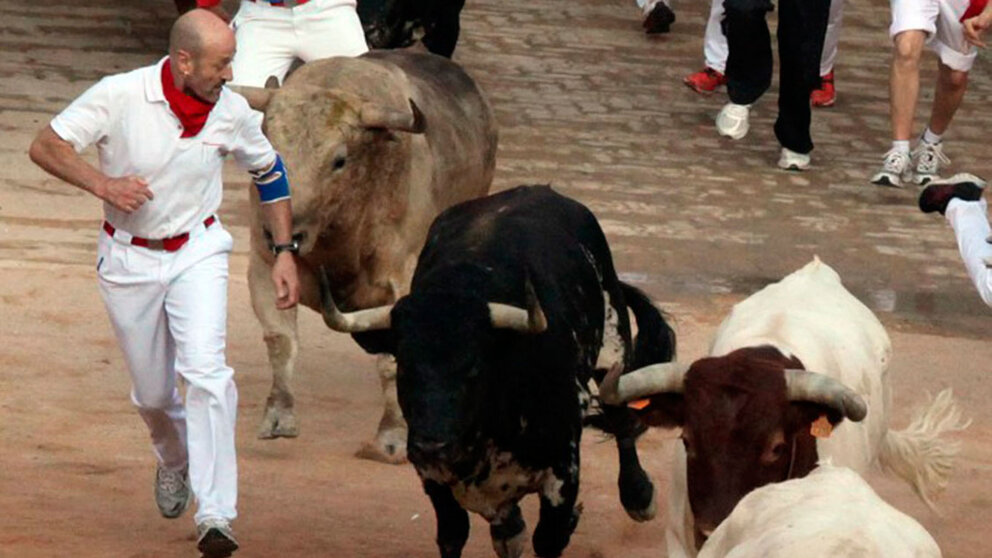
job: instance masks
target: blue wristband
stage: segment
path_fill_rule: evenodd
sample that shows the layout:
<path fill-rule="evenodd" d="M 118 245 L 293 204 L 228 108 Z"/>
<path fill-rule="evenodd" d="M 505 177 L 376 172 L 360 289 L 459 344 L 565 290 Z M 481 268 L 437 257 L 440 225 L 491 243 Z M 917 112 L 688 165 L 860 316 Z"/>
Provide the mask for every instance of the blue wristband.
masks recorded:
<path fill-rule="evenodd" d="M 259 194 L 261 203 L 266 204 L 290 198 L 290 190 L 288 176 L 283 162 L 280 155 L 276 154 L 276 158 L 272 165 L 266 170 L 251 172 L 257 190 Z"/>

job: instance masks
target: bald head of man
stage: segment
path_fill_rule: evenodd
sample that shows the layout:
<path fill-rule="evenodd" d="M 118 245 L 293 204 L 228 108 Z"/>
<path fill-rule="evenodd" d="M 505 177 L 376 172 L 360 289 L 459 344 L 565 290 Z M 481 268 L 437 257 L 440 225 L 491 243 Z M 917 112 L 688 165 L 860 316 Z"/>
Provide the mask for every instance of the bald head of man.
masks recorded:
<path fill-rule="evenodd" d="M 195 9 L 184 14 L 178 18 L 171 30 L 169 51 L 172 74 L 177 88 L 208 103 L 215 103 L 219 98 L 224 84 L 232 79 L 231 63 L 235 50 L 235 40 L 233 32 L 225 22 L 209 11 L 202 9 Z"/>

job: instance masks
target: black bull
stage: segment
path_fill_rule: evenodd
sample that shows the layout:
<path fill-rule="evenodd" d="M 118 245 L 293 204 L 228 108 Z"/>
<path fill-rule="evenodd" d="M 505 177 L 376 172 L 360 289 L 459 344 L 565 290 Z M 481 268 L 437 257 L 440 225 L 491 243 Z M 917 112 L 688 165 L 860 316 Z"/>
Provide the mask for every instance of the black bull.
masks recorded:
<path fill-rule="evenodd" d="M 408 453 L 436 510 L 438 524 L 437 539 L 442 557 L 458 557 L 467 539 L 469 526 L 466 508 L 487 518 L 498 555 L 519 557 L 526 529 L 517 503 L 527 493 L 538 492 L 541 498 L 540 519 L 532 539 L 537 556 L 559 556 L 578 522 L 579 445 L 584 419 L 616 437 L 620 463 L 619 486 L 622 505 L 633 518 L 643 521 L 654 516 L 654 487 L 639 463 L 634 441 L 643 429 L 626 407 L 601 406 L 599 414 L 587 417 L 590 378 L 601 382 L 608 368 L 630 369 L 671 359 L 676 345 L 673 331 L 644 294 L 618 280 L 604 234 L 588 208 L 543 186 L 518 188 L 453 206 L 433 222 L 413 277 L 410 294 L 391 306 L 342 315 L 324 289 L 324 317 L 330 327 L 351 332 L 366 351 L 395 354 L 398 362 L 398 398 L 409 427 Z M 640 332 L 632 343 L 628 308 L 634 312 Z"/>

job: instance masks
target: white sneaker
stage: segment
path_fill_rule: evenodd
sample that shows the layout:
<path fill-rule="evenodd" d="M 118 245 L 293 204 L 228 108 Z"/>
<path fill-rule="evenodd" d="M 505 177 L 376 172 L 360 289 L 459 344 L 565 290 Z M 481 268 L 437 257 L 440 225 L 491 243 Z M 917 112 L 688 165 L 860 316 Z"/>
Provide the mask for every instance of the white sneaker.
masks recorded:
<path fill-rule="evenodd" d="M 783 147 L 781 150 L 781 154 L 778 163 L 779 168 L 786 170 L 797 171 L 808 170 L 810 163 L 810 155 L 795 152 Z"/>
<path fill-rule="evenodd" d="M 908 181 L 911 177 L 911 160 L 910 155 L 902 151 L 895 149 L 890 149 L 885 155 L 881 170 L 870 179 L 870 183 L 883 186 L 902 187 L 903 182 Z"/>
<path fill-rule="evenodd" d="M 951 162 L 947 156 L 943 154 L 942 147 L 942 143 L 932 144 L 921 140 L 911 154 L 912 159 L 915 163 L 915 174 L 914 181 L 920 185 L 925 185 L 939 177 L 941 165 L 949 165 Z"/>
<path fill-rule="evenodd" d="M 750 105 L 740 105 L 732 103 L 727 103 L 721 110 L 716 119 L 716 126 L 720 135 L 727 136 L 733 139 L 738 140 L 746 136 L 749 130 L 749 113 Z"/>
<path fill-rule="evenodd" d="M 171 471 L 166 469 L 159 465 L 156 471 L 155 490 L 155 497 L 156 503 L 162 516 L 169 519 L 173 519 L 182 515 L 190 505 L 192 496 L 189 484 L 188 465 L 179 470 Z"/>

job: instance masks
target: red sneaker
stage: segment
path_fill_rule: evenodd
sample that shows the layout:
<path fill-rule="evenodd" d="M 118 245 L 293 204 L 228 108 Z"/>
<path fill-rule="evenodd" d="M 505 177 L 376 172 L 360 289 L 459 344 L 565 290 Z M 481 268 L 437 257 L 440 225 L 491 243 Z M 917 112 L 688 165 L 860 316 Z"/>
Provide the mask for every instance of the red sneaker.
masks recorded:
<path fill-rule="evenodd" d="M 811 92 L 810 99 L 813 107 L 830 107 L 834 105 L 836 98 L 836 93 L 834 83 L 834 72 L 833 71 L 822 77 L 822 87 Z"/>
<path fill-rule="evenodd" d="M 703 94 L 708 94 L 714 92 L 718 86 L 726 85 L 726 77 L 721 73 L 710 67 L 707 67 L 700 71 L 689 75 L 683 79 L 683 83 L 698 93 Z"/>

